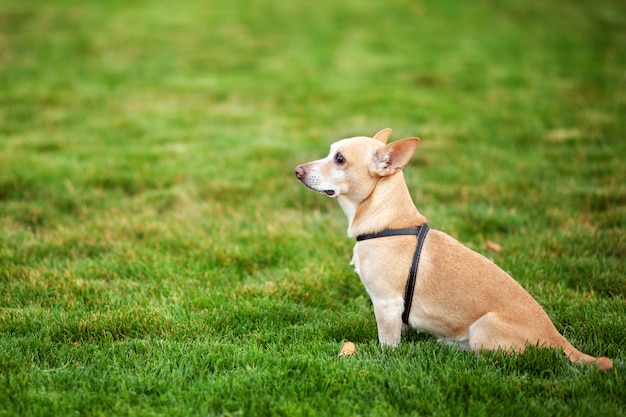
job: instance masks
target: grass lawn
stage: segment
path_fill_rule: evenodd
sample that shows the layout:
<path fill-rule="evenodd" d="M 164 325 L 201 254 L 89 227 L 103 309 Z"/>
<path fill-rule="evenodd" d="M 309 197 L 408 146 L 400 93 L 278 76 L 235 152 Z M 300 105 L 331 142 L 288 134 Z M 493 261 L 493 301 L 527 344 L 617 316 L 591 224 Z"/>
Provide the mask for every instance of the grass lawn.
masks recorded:
<path fill-rule="evenodd" d="M 617 416 L 626 414 L 626 7 L 621 0 L 561 2 L 503 0 L 474 2 L 394 0 L 167 2 L 155 1 L 0 0 L 0 416 L 325 415 Z M 488 256 L 514 276 L 542 304 L 559 329 L 580 351 L 614 358 L 614 369 L 605 373 L 571 364 L 558 352 L 535 348 L 522 355 L 494 353 L 477 356 L 440 344 L 427 335 L 408 335 L 397 350 L 380 350 L 371 302 L 349 263 L 353 242 L 345 237 L 347 221 L 335 201 L 307 190 L 293 176 L 294 165 L 325 156 L 331 141 L 357 135 L 372 135 L 386 126 L 394 129 L 392 140 L 417 135 L 423 140 L 405 174 L 417 206 L 431 224 Z M 338 351 L 347 339 L 358 346 L 355 356 L 337 358 Z M 500 253 L 485 250 L 488 240 L 502 246 Z"/>

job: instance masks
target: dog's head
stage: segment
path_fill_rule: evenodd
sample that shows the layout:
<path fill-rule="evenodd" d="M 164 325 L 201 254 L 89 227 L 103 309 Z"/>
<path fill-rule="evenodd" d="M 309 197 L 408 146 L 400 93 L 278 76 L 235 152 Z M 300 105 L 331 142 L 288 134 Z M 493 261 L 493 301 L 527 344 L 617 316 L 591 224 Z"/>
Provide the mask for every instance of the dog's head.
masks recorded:
<path fill-rule="evenodd" d="M 380 131 L 373 138 L 365 137 L 355 137 L 341 140 L 331 145 L 329 156 L 322 159 L 297 166 L 294 173 L 300 181 L 311 190 L 339 199 L 341 204 L 343 199 L 357 204 L 366 199 L 373 191 L 381 178 L 392 175 L 400 171 L 408 162 L 412 156 L 419 142 L 419 138 L 409 138 L 386 144 L 392 130 L 387 128 Z"/>

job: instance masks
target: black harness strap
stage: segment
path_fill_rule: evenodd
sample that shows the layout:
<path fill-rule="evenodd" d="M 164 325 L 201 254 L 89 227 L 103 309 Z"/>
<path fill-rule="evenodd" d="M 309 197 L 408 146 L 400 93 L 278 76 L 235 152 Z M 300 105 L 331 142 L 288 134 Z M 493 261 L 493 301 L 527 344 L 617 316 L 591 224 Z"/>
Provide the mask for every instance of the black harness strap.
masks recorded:
<path fill-rule="evenodd" d="M 376 238 L 393 236 L 404 235 L 418 235 L 421 228 L 425 225 L 420 226 L 410 227 L 398 229 L 385 229 L 379 232 L 370 234 L 359 235 L 356 239 L 358 241 L 366 240 Z"/>
<path fill-rule="evenodd" d="M 386 229 L 380 232 L 371 234 L 359 235 L 356 240 L 361 241 L 375 238 L 404 235 L 417 235 L 417 242 L 410 270 L 405 293 L 405 306 L 402 318 L 403 323 L 408 324 L 408 320 L 413 298 L 416 280 L 420 257 L 426 235 L 429 229 L 428 223 L 425 223 L 420 226 L 397 229 Z"/>

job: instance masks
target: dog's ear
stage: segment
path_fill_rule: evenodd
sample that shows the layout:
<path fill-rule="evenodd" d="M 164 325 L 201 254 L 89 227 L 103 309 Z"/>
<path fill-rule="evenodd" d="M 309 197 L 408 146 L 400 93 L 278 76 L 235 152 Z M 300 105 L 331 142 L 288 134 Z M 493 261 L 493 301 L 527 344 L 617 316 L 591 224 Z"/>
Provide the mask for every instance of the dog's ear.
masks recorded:
<path fill-rule="evenodd" d="M 391 143 L 377 151 L 374 160 L 374 166 L 376 173 L 381 176 L 386 176 L 391 175 L 401 170 L 408 163 L 415 151 L 421 139 L 415 137 L 413 138 L 407 138 Z"/>
<path fill-rule="evenodd" d="M 378 132 L 373 138 L 382 142 L 386 144 L 393 130 L 389 128 L 385 128 Z"/>

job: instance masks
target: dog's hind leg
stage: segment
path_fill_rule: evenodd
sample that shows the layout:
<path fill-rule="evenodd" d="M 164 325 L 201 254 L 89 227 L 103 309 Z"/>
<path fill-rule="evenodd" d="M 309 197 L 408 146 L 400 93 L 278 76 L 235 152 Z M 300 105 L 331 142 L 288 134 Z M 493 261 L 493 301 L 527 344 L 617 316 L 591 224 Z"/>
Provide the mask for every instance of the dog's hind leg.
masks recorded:
<path fill-rule="evenodd" d="M 527 345 L 533 345 L 558 349 L 562 349 L 566 357 L 572 362 L 582 364 L 594 364 L 601 370 L 610 370 L 612 366 L 612 360 L 606 357 L 595 358 L 579 351 L 572 345 L 556 329 L 551 322 L 543 324 L 541 333 L 536 333 L 537 323 L 533 323 L 531 327 L 517 321 L 503 318 L 494 313 L 487 313 L 473 323 L 469 329 L 469 344 L 473 351 L 502 349 L 516 351 L 522 353 Z"/>
<path fill-rule="evenodd" d="M 495 350 L 499 348 L 514 351 L 523 352 L 527 343 L 527 340 L 524 335 L 524 330 L 500 317 L 495 313 L 490 312 L 483 315 L 469 327 L 469 345 L 472 351 L 478 352 L 481 350 Z"/>

